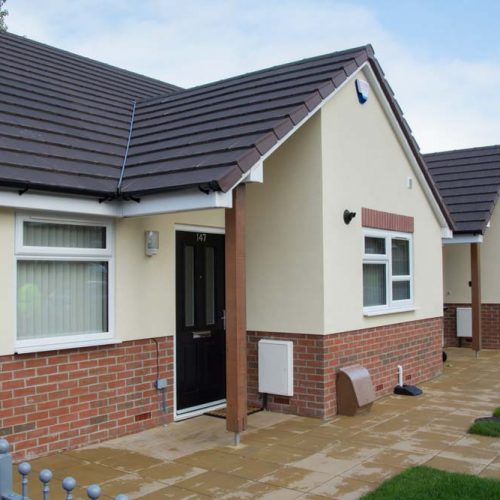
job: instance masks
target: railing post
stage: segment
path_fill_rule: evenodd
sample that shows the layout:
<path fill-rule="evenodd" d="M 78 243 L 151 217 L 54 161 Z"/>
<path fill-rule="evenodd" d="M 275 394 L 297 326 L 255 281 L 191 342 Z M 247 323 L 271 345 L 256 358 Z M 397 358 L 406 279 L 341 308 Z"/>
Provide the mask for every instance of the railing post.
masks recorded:
<path fill-rule="evenodd" d="M 27 475 L 31 472 L 31 468 L 30 464 L 26 462 L 23 462 L 18 465 L 18 471 L 19 473 L 22 477 L 22 489 L 21 496 L 23 500 L 28 500 L 28 480 Z"/>
<path fill-rule="evenodd" d="M 101 495 L 101 488 L 97 485 L 93 484 L 95 485 L 90 485 L 87 489 L 87 494 L 90 500 L 98 500 Z"/>
<path fill-rule="evenodd" d="M 43 500 L 49 500 L 49 487 L 48 483 L 52 480 L 53 476 L 52 472 L 48 469 L 44 469 L 40 472 L 39 477 L 40 480 L 43 484 Z"/>
<path fill-rule="evenodd" d="M 9 445 L 8 441 L 4 439 L 0 439 L 0 499 L 6 496 L 12 495 L 12 459 L 9 453 Z"/>
<path fill-rule="evenodd" d="M 62 484 L 63 489 L 66 491 L 66 500 L 73 500 L 73 495 L 72 493 L 75 488 L 77 483 L 75 479 L 71 477 L 67 477 L 63 479 Z"/>

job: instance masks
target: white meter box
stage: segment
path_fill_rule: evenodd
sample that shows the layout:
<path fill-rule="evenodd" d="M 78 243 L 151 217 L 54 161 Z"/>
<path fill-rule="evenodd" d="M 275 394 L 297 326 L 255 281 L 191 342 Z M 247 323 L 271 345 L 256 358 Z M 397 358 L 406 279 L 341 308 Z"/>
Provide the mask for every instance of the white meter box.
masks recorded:
<path fill-rule="evenodd" d="M 263 339 L 258 342 L 258 360 L 259 392 L 264 393 L 287 396 L 293 396 L 293 341 L 284 341 Z"/>

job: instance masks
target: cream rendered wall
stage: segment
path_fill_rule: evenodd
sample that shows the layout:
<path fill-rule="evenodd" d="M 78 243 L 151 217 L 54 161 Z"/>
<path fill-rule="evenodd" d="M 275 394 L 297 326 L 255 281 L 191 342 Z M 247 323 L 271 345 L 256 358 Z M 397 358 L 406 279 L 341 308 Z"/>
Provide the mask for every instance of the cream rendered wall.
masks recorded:
<path fill-rule="evenodd" d="M 323 333 L 323 261 L 321 163 L 321 121 L 318 113 L 306 123 L 264 162 L 264 184 L 248 184 L 247 189 L 247 325 L 249 330 L 295 333 Z"/>
<path fill-rule="evenodd" d="M 176 300 L 175 291 L 175 224 L 181 224 L 206 227 L 208 232 L 210 227 L 224 228 L 224 210 L 210 210 L 189 212 L 116 220 L 116 258 L 115 265 L 116 273 L 115 300 L 116 336 L 123 340 L 127 340 L 174 335 L 176 330 L 175 315 Z M 144 230 L 156 230 L 160 232 L 160 248 L 157 256 L 147 257 L 144 252 Z"/>
<path fill-rule="evenodd" d="M 175 224 L 181 224 L 206 227 L 208 232 L 211 227 L 224 228 L 224 210 L 212 210 L 116 220 L 114 225 L 115 229 L 115 336 L 122 340 L 130 340 L 175 334 Z M 0 303 L 0 355 L 14 354 L 15 336 L 15 247 L 15 211 L 1 209 L 0 214 Z M 144 253 L 144 230 L 160 230 L 160 251 L 155 257 L 146 257 Z"/>
<path fill-rule="evenodd" d="M 321 110 L 321 125 L 323 164 L 323 185 L 324 269 L 325 289 L 324 300 L 326 333 L 339 332 L 413 320 L 442 316 L 442 254 L 440 226 L 413 172 L 410 164 L 373 90 L 364 106 L 358 103 L 354 80 L 342 88 L 336 96 Z M 415 217 L 414 250 L 414 297 L 415 311 L 374 317 L 363 317 L 362 266 L 363 240 L 361 222 L 361 211 L 363 207 Z M 358 214 L 349 226 L 345 225 L 342 218 L 344 209 L 354 211 Z M 413 189 L 407 189 L 407 177 L 413 178 Z"/>
<path fill-rule="evenodd" d="M 452 244 L 443 246 L 444 289 L 444 303 L 471 303 L 471 290 L 468 284 L 471 278 L 470 257 L 470 244 Z M 483 264 L 482 277 L 484 276 L 484 266 Z M 483 244 L 481 244 L 481 255 L 482 251 Z"/>
<path fill-rule="evenodd" d="M 6 355 L 14 353 L 15 333 L 15 317 L 16 313 L 15 304 L 15 295 L 16 271 L 14 255 L 15 248 L 15 216 L 13 210 L 1 209 L 0 212 L 0 315 L 0 355 Z"/>
<path fill-rule="evenodd" d="M 470 244 L 465 244 L 444 245 L 443 253 L 444 265 L 444 301 L 448 303 L 471 303 L 471 290 L 468 284 L 471 278 L 470 263 Z M 481 265 L 481 291 L 483 303 L 500 303 L 500 210 L 497 205 L 493 212 L 490 222 L 490 227 L 486 230 L 483 241 L 480 245 Z"/>

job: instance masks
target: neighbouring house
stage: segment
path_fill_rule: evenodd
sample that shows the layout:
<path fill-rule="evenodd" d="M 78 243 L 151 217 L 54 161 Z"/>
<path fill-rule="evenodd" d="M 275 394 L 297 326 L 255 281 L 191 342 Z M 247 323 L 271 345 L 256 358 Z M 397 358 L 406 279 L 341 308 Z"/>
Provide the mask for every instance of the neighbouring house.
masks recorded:
<path fill-rule="evenodd" d="M 12 34 L 0 34 L 0 398 L 0 435 L 8 436 L 17 456 L 35 456 L 96 442 L 187 417 L 227 404 L 227 427 L 237 438 L 246 425 L 247 403 L 262 405 L 258 384 L 258 341 L 267 338 L 293 345 L 293 385 L 290 392 L 267 395 L 269 409 L 322 418 L 336 414 L 336 374 L 339 368 L 359 362 L 369 370 L 378 396 L 390 393 L 397 382 L 397 365 L 403 365 L 405 380 L 416 384 L 441 373 L 443 318 L 441 239 L 450 236 L 453 224 L 370 45 L 274 67 L 186 90 L 65 52 Z"/>
<path fill-rule="evenodd" d="M 423 155 L 436 184 L 455 222 L 454 238 L 443 240 L 444 292 L 445 313 L 444 318 L 444 334 L 446 346 L 470 345 L 477 351 L 483 348 L 500 348 L 500 267 L 498 262 L 500 246 L 500 216 L 497 203 L 500 186 L 500 146 L 484 147 L 441 152 Z"/>

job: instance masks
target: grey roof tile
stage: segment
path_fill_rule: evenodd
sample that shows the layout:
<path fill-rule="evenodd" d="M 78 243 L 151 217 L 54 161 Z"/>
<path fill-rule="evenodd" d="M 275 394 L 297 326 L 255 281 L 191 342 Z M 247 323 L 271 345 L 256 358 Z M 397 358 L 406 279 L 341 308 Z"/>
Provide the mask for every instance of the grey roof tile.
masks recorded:
<path fill-rule="evenodd" d="M 146 196 L 153 193 L 198 186 L 227 191 L 265 154 L 312 112 L 364 63 L 371 65 L 418 162 L 446 216 L 451 220 L 421 157 L 416 143 L 370 46 L 364 46 L 285 64 L 188 89 L 184 89 L 78 56 L 5 32 L 0 38 L 0 185 L 89 194 L 100 196 Z M 132 134 L 121 185 L 119 181 L 131 125 Z"/>
<path fill-rule="evenodd" d="M 465 233 L 484 234 L 497 201 L 500 187 L 500 146 L 487 146 L 489 147 L 474 148 L 440 152 L 423 155 L 429 170 L 456 224 L 456 233 Z"/>

